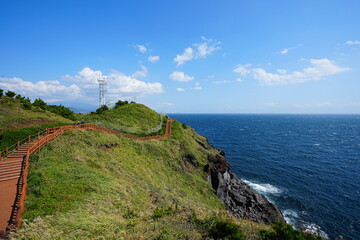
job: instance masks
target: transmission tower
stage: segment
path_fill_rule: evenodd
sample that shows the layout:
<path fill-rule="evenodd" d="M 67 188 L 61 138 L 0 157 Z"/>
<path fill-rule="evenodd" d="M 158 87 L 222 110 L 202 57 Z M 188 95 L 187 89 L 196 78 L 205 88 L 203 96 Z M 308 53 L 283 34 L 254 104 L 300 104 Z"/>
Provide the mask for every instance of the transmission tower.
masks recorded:
<path fill-rule="evenodd" d="M 105 77 L 100 78 L 100 76 L 98 80 L 99 84 L 99 107 L 101 107 L 106 104 L 105 99 L 105 95 L 107 82 Z"/>

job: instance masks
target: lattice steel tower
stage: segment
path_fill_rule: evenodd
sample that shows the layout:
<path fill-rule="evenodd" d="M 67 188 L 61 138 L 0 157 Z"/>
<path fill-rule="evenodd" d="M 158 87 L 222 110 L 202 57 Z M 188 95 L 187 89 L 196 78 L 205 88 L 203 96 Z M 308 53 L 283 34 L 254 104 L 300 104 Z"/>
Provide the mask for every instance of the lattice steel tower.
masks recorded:
<path fill-rule="evenodd" d="M 106 104 L 105 99 L 105 95 L 107 82 L 105 77 L 100 78 L 100 76 L 98 80 L 99 84 L 99 107 L 101 107 Z"/>

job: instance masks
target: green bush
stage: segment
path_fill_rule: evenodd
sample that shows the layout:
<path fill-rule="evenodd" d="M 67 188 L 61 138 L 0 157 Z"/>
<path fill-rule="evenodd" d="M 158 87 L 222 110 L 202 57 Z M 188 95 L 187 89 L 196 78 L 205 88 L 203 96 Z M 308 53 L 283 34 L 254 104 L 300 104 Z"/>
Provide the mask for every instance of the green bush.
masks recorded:
<path fill-rule="evenodd" d="M 17 99 L 21 101 L 21 103 L 24 99 L 25 101 L 25 97 L 24 97 L 19 94 L 17 95 L 16 95 L 15 99 Z"/>
<path fill-rule="evenodd" d="M 104 105 L 102 106 L 96 110 L 96 114 L 101 114 L 107 110 L 109 110 L 108 106 L 106 105 Z"/>
<path fill-rule="evenodd" d="M 260 234 L 262 240 L 321 240 L 324 238 L 307 233 L 306 233 L 296 230 L 290 225 L 283 222 L 278 222 L 274 224 L 272 224 L 272 226 L 273 230 L 267 231 L 269 230 L 261 230 Z"/>
<path fill-rule="evenodd" d="M 166 216 L 172 215 L 178 212 L 178 208 L 176 204 L 174 208 L 170 206 L 166 207 L 157 207 L 154 211 L 153 215 L 150 217 L 155 220 L 163 217 Z"/>
<path fill-rule="evenodd" d="M 231 240 L 241 240 L 245 239 L 245 235 L 242 232 L 238 225 L 237 225 L 229 220 L 219 219 L 218 217 L 214 216 L 208 218 L 203 220 L 196 218 L 198 217 L 194 214 L 193 213 L 191 221 L 195 223 L 201 230 L 205 232 L 206 236 L 216 240 L 218 239 Z"/>
<path fill-rule="evenodd" d="M 8 97 L 12 98 L 17 94 L 15 92 L 8 90 L 10 91 L 8 91 L 4 94 Z"/>
<path fill-rule="evenodd" d="M 3 95 L 3 89 L 0 89 L 0 99 Z"/>
<path fill-rule="evenodd" d="M 32 106 L 31 102 L 25 101 L 24 101 L 22 105 L 23 109 L 27 110 L 31 110 Z"/>
<path fill-rule="evenodd" d="M 128 101 L 126 101 L 118 100 L 115 104 L 114 109 L 116 109 L 120 107 L 128 104 Z"/>
<path fill-rule="evenodd" d="M 36 99 L 35 99 L 32 105 L 36 107 L 38 107 L 44 110 L 46 109 L 47 105 L 42 99 L 38 98 Z"/>
<path fill-rule="evenodd" d="M 49 105 L 46 107 L 46 111 L 47 110 L 63 117 L 71 120 L 75 121 L 76 119 L 74 112 L 68 108 L 62 105 Z"/>

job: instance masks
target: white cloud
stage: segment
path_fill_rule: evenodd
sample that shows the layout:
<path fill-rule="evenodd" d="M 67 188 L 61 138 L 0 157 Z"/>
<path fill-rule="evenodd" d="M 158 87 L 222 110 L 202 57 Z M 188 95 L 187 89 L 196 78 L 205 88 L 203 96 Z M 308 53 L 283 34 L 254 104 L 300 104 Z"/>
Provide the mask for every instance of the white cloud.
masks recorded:
<path fill-rule="evenodd" d="M 158 104 L 159 106 L 172 107 L 175 105 L 172 103 L 166 102 L 162 102 Z"/>
<path fill-rule="evenodd" d="M 80 84 L 82 88 L 89 89 L 98 87 L 98 83 L 97 81 L 101 76 L 102 78 L 102 72 L 100 71 L 94 71 L 89 68 L 90 67 L 85 67 L 76 75 L 74 76 L 66 75 L 61 78 L 64 79 L 76 82 Z"/>
<path fill-rule="evenodd" d="M 200 86 L 197 86 L 193 89 L 196 90 L 201 90 L 204 89 Z"/>
<path fill-rule="evenodd" d="M 193 53 L 193 49 L 191 47 L 187 47 L 189 48 L 184 49 L 184 51 L 182 55 L 177 55 L 174 59 L 175 62 L 177 62 L 177 66 L 179 66 L 183 64 L 187 61 L 188 61 L 192 60 L 194 56 Z"/>
<path fill-rule="evenodd" d="M 208 39 L 204 37 L 200 38 L 204 41 L 201 43 L 192 44 L 192 47 L 188 47 L 184 49 L 184 51 L 181 55 L 177 55 L 174 59 L 174 60 L 177 64 L 178 67 L 188 61 L 193 60 L 191 59 L 205 58 L 209 55 L 210 55 L 215 51 L 220 49 L 219 45 L 220 45 L 221 42 L 215 41 L 211 39 Z"/>
<path fill-rule="evenodd" d="M 233 71 L 244 76 L 247 75 L 251 75 L 254 79 L 259 80 L 260 84 L 265 85 L 289 84 L 293 84 L 306 82 L 316 80 L 322 80 L 326 76 L 328 76 L 351 70 L 350 68 L 337 66 L 334 62 L 325 58 L 323 59 L 310 59 L 311 66 L 302 70 L 303 71 L 297 71 L 287 74 L 287 71 L 283 70 L 278 70 L 279 73 L 270 73 L 265 70 L 261 68 L 250 68 L 250 64 L 244 65 L 238 65 Z"/>
<path fill-rule="evenodd" d="M 288 72 L 285 70 L 281 69 L 277 69 L 277 72 L 281 74 L 285 74 Z"/>
<path fill-rule="evenodd" d="M 144 45 L 136 44 L 135 43 L 134 47 L 137 48 L 138 51 L 142 53 L 148 52 L 147 51 L 147 49 Z"/>
<path fill-rule="evenodd" d="M 355 40 L 357 41 L 350 41 L 350 40 L 344 43 L 347 45 L 360 45 L 360 41 Z"/>
<path fill-rule="evenodd" d="M 154 63 L 159 61 L 160 59 L 160 57 L 158 56 L 149 56 L 148 59 L 149 62 Z"/>
<path fill-rule="evenodd" d="M 302 46 L 304 44 L 298 44 L 297 46 L 288 48 L 283 48 L 280 52 L 280 54 L 284 55 L 290 53 L 288 52 L 296 49 Z"/>
<path fill-rule="evenodd" d="M 212 81 L 213 84 L 225 84 L 230 83 L 230 81 L 224 80 L 222 81 Z"/>
<path fill-rule="evenodd" d="M 97 105 L 98 101 L 98 81 L 99 77 L 105 77 L 108 82 L 106 96 L 106 100 L 113 102 L 128 96 L 135 96 L 139 97 L 152 94 L 159 94 L 164 92 L 163 87 L 161 83 L 149 83 L 138 80 L 132 76 L 128 76 L 120 72 L 114 71 L 111 74 L 105 75 L 100 71 L 93 70 L 88 67 L 85 67 L 74 76 L 66 75 L 62 77 L 62 80 L 73 82 L 75 84 L 65 85 L 60 81 L 41 81 L 35 82 L 25 81 L 19 78 L 0 78 L 0 89 L 15 91 L 17 93 L 32 98 L 36 98 L 40 97 L 48 102 L 54 102 L 74 100 L 79 102 Z M 142 72 L 147 72 L 146 68 L 142 66 Z"/>
<path fill-rule="evenodd" d="M 283 54 L 283 55 L 288 53 L 289 49 L 287 48 L 285 48 L 281 50 L 280 53 Z"/>
<path fill-rule="evenodd" d="M 147 77 L 148 70 L 147 69 L 145 66 L 141 66 L 141 70 L 139 70 L 132 74 L 133 79 L 134 78 Z"/>
<path fill-rule="evenodd" d="M 250 71 L 248 68 L 251 67 L 251 64 L 240 65 L 240 63 L 233 71 L 233 72 L 238 73 L 242 75 L 246 75 L 251 72 Z"/>
<path fill-rule="evenodd" d="M 177 88 L 176 91 L 181 92 L 185 91 L 185 89 L 183 88 Z"/>
<path fill-rule="evenodd" d="M 98 81 L 97 83 L 98 76 L 105 76 L 108 83 L 107 89 L 106 98 L 111 101 L 115 101 L 125 96 L 143 96 L 151 94 L 156 94 L 163 93 L 164 91 L 161 83 L 149 83 L 138 80 L 134 77 L 134 75 L 143 76 L 147 73 L 147 69 L 142 65 L 142 70 L 136 72 L 132 75 L 128 76 L 122 73 L 117 71 L 113 71 L 112 73 L 107 75 L 103 75 L 101 71 L 95 71 L 89 68 L 85 68 L 76 75 L 72 76 L 67 75 L 62 78 L 72 81 L 74 81 L 85 84 L 81 86 L 88 96 L 91 96 L 94 101 L 97 97 Z"/>
<path fill-rule="evenodd" d="M 34 83 L 29 81 L 25 81 L 20 78 L 0 78 L 0 87 L 6 90 L 10 90 L 22 95 L 31 97 L 32 98 L 36 98 L 40 97 L 45 100 L 49 99 L 51 103 L 52 102 L 60 101 L 64 99 L 71 99 L 71 100 L 80 98 L 82 95 L 81 89 L 76 85 L 72 84 L 68 86 L 63 85 L 58 81 L 39 81 Z"/>
<path fill-rule="evenodd" d="M 194 80 L 194 77 L 186 75 L 184 72 L 178 72 L 176 71 L 169 75 L 169 78 L 175 81 L 186 82 Z"/>
<path fill-rule="evenodd" d="M 239 82 L 243 82 L 244 80 L 240 78 L 237 78 L 236 81 Z"/>
<path fill-rule="evenodd" d="M 220 49 L 220 47 L 218 45 L 221 43 L 219 42 L 214 42 L 214 40 L 205 38 L 206 37 L 201 37 L 204 42 L 200 44 L 194 44 L 197 48 L 196 58 L 205 58 L 209 55 L 210 55 L 215 51 Z"/>

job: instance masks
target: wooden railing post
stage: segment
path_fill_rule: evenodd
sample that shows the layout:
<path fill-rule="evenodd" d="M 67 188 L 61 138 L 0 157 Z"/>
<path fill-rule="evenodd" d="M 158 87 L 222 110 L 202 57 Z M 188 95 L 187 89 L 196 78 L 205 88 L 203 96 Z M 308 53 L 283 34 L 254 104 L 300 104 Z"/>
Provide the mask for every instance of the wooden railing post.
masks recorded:
<path fill-rule="evenodd" d="M 38 140 L 40 140 L 40 132 L 38 132 Z"/>
<path fill-rule="evenodd" d="M 18 141 L 17 144 L 17 149 L 21 148 L 20 147 L 20 141 Z"/>
<path fill-rule="evenodd" d="M 31 141 L 31 136 L 29 134 L 28 139 L 28 143 L 32 142 Z"/>
<path fill-rule="evenodd" d="M 8 147 L 6 147 L 5 150 L 5 155 L 7 158 L 8 154 Z"/>
<path fill-rule="evenodd" d="M 0 162 L 2 159 L 2 152 L 0 150 Z"/>

